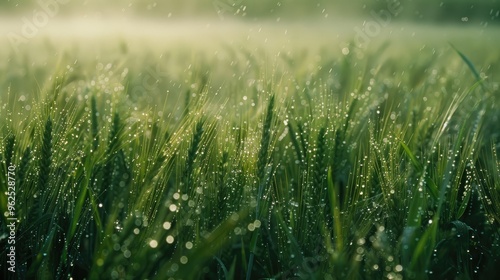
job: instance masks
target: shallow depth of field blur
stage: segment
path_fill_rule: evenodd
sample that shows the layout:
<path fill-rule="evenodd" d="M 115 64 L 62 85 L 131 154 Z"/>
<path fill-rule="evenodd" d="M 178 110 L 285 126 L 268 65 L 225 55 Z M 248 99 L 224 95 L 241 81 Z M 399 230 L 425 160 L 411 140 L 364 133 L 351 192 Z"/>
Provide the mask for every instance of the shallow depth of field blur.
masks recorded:
<path fill-rule="evenodd" d="M 0 3 L 0 279 L 491 279 L 500 274 L 500 122 L 500 0 L 421 1 L 399 0 L 304 1 L 294 0 L 125 1 L 11 0 Z"/>

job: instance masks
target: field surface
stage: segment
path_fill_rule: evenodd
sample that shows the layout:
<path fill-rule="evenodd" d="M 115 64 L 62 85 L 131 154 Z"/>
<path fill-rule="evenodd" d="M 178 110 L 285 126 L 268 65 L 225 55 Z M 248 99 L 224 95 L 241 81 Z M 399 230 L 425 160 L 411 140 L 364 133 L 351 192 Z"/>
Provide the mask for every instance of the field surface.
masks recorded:
<path fill-rule="evenodd" d="M 366 26 L 377 19 L 266 20 L 154 19 L 52 18 L 29 39 L 22 33 L 23 23 L 17 17 L 5 17 L 0 26 L 0 177 L 0 279 L 491 279 L 500 274 L 500 129 L 500 27 L 480 25 L 424 24 L 403 21 L 389 22 L 369 31 Z"/>

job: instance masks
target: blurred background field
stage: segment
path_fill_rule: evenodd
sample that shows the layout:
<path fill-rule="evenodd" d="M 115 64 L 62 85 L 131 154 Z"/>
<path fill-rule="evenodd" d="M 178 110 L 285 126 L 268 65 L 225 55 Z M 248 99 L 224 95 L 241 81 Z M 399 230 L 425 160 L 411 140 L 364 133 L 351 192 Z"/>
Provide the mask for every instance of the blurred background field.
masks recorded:
<path fill-rule="evenodd" d="M 245 0 L 225 0 L 203 1 L 190 0 L 186 1 L 158 1 L 150 0 L 142 1 L 136 0 L 124 1 L 120 0 L 102 1 L 95 0 L 79 1 L 64 0 L 60 3 L 65 3 L 62 9 L 64 13 L 77 14 L 86 13 L 93 14 L 100 13 L 104 15 L 108 13 L 164 18 L 173 17 L 214 17 L 214 11 L 226 8 L 225 15 L 235 14 L 246 20 L 250 20 L 283 17 L 295 18 L 300 17 L 343 17 L 347 16 L 360 17 L 369 16 L 372 10 L 378 11 L 395 2 L 400 3 L 403 8 L 397 20 L 409 20 L 419 22 L 468 22 L 490 24 L 499 22 L 499 10 L 500 4 L 498 0 L 444 0 L 440 1 L 424 0 L 403 0 L 399 1 L 391 0 L 377 0 L 373 1 L 363 0 L 339 1 L 317 0 L 313 1 L 293 0 L 272 1 L 264 0 L 249 1 Z M 0 2 L 0 6 L 5 14 L 20 13 L 32 10 L 37 4 L 37 0 L 11 0 Z"/>

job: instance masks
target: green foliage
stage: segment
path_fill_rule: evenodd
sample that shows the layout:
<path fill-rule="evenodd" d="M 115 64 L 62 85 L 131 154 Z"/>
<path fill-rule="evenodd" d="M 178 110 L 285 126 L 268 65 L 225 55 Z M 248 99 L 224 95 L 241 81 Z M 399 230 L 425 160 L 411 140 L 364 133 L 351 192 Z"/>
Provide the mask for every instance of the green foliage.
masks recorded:
<path fill-rule="evenodd" d="M 118 63 L 93 77 L 46 79 L 39 95 L 32 97 L 31 110 L 20 110 L 2 133 L 2 171 L 11 161 L 16 167 L 18 221 L 17 238 L 19 278 L 62 279 L 83 277 L 113 279 L 368 279 L 488 279 L 497 276 L 500 253 L 500 168 L 497 127 L 499 83 L 493 78 L 483 87 L 483 63 L 496 70 L 499 61 L 484 59 L 480 66 L 464 54 L 448 48 L 443 51 L 421 52 L 417 62 L 402 55 L 385 53 L 386 45 L 373 52 L 350 47 L 350 55 L 341 57 L 323 50 L 319 61 L 314 51 L 278 56 L 271 75 L 264 55 L 236 48 L 227 53 L 233 68 L 226 69 L 203 55 L 199 68 L 179 72 L 171 82 L 160 82 L 165 90 L 179 95 L 159 95 L 160 89 L 127 90 L 123 84 L 138 82 L 121 73 L 151 66 L 152 60 Z M 96 66 L 82 66 L 81 73 L 94 73 Z M 15 99 L 1 99 L 12 109 Z M 238 72 L 241 76 L 226 82 L 226 78 Z M 7 233 L 2 219 L 0 237 Z M 11 116 L 3 109 L 0 118 Z M 25 85 L 13 83 L 16 91 Z M 6 200 L 1 197 L 3 211 Z"/>

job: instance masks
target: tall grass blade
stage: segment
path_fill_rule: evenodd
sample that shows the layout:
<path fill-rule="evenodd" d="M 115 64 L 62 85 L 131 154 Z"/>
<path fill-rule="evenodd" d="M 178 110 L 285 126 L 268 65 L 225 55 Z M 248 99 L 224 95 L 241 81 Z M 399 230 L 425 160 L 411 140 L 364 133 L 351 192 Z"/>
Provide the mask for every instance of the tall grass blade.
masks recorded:
<path fill-rule="evenodd" d="M 51 169 L 52 161 L 52 119 L 49 117 L 46 122 L 43 132 L 43 137 L 42 141 L 40 158 L 39 163 L 38 189 L 40 192 L 40 197 L 45 200 L 45 195 L 50 191 L 48 190 L 49 184 L 49 177 Z M 44 203 L 43 199 L 41 203 Z M 44 205 L 39 205 L 42 207 Z"/>
<path fill-rule="evenodd" d="M 98 118 L 97 104 L 96 99 L 94 95 L 92 95 L 91 100 L 91 129 L 92 143 L 93 151 L 97 150 L 99 141 L 98 128 L 99 127 Z"/>
<path fill-rule="evenodd" d="M 204 130 L 204 120 L 201 120 L 196 123 L 195 129 L 188 152 L 186 161 L 186 165 L 183 177 L 184 185 L 183 193 L 187 193 L 191 188 L 195 161 L 198 155 L 198 152 L 202 137 Z"/>
<path fill-rule="evenodd" d="M 7 138 L 6 142 L 5 153 L 5 159 L 6 167 L 8 167 L 11 165 L 14 154 L 15 138 L 16 137 L 12 134 L 10 134 Z"/>
<path fill-rule="evenodd" d="M 31 157 L 31 151 L 30 147 L 26 147 L 25 151 L 23 153 L 19 167 L 18 176 L 18 182 L 19 186 L 23 187 L 25 183 L 26 175 L 29 165 Z"/>
<path fill-rule="evenodd" d="M 265 169 L 268 161 L 269 146 L 271 138 L 271 126 L 273 118 L 274 113 L 273 112 L 275 99 L 274 95 L 271 95 L 268 105 L 267 110 L 266 116 L 263 124 L 262 135 L 259 149 L 257 165 L 257 176 L 261 181 L 264 180 L 265 173 Z"/>
<path fill-rule="evenodd" d="M 274 113 L 273 112 L 275 99 L 274 95 L 271 95 L 268 105 L 265 119 L 263 124 L 262 137 L 260 142 L 260 146 L 258 155 L 257 168 L 257 177 L 259 180 L 259 187 L 257 197 L 256 213 L 255 218 L 257 221 L 260 217 L 260 208 L 263 192 L 264 194 L 264 189 L 267 189 L 267 185 L 271 174 L 272 167 L 267 164 L 268 160 L 269 146 L 271 138 L 271 126 L 273 118 Z M 259 234 L 259 230 L 258 228 L 252 233 L 252 238 L 250 244 L 250 253 L 246 277 L 247 280 L 251 279 L 252 272 L 255 253 L 256 245 Z"/>

